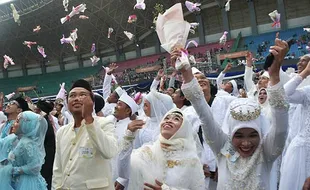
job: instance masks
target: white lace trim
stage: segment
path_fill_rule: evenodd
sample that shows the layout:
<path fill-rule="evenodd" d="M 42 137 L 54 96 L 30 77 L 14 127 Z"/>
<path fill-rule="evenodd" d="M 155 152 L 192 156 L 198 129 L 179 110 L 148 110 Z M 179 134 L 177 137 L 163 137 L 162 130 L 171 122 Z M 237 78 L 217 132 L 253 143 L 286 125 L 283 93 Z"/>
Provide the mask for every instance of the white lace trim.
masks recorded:
<path fill-rule="evenodd" d="M 258 190 L 262 189 L 262 185 L 259 175 L 258 177 L 255 171 L 256 171 L 257 165 L 263 163 L 263 158 L 262 145 L 259 145 L 256 150 L 254 154 L 250 157 L 248 158 L 244 158 L 240 157 L 235 161 L 237 162 L 232 162 L 228 159 L 226 159 L 227 166 L 230 173 L 230 178 L 225 185 L 225 189 L 234 190 Z"/>

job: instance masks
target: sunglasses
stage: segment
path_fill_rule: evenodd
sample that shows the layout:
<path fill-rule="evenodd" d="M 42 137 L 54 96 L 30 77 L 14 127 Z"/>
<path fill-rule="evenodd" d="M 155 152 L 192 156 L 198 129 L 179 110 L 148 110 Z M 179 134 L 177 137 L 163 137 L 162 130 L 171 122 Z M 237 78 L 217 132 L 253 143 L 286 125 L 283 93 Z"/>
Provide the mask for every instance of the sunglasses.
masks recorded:
<path fill-rule="evenodd" d="M 15 106 L 20 107 L 19 103 L 15 100 L 11 101 L 7 104 L 10 105 L 17 105 Z"/>

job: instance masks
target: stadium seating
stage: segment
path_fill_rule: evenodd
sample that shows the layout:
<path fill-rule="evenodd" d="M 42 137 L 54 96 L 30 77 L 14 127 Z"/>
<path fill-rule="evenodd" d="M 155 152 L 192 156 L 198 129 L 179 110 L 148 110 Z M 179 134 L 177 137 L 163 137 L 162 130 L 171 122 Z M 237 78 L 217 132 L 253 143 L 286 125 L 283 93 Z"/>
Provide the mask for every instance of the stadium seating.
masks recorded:
<path fill-rule="evenodd" d="M 243 43 L 244 41 L 243 47 L 251 51 L 255 54 L 258 59 L 266 57 L 269 53 L 269 46 L 273 44 L 276 33 L 277 32 L 270 32 L 272 33 L 268 33 L 257 36 L 251 36 L 243 38 Z M 296 29 L 291 29 L 284 31 L 280 31 L 280 38 L 284 40 L 289 39 L 287 38 L 293 37 L 298 42 L 293 45 L 292 46 L 288 54 L 288 58 L 293 58 L 293 57 L 297 58 L 307 53 L 306 48 L 306 41 L 309 41 L 309 37 L 305 31 L 303 31 L 303 28 L 294 28 Z M 303 38 L 307 38 L 304 41 Z"/>

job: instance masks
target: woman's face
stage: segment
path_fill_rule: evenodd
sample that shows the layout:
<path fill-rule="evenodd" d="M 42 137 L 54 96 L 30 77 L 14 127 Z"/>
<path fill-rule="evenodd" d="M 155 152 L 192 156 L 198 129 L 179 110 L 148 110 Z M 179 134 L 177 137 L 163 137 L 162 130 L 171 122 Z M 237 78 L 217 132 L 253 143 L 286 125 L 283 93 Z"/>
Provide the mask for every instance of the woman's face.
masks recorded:
<path fill-rule="evenodd" d="M 146 115 L 146 116 L 150 117 L 151 115 L 151 107 L 150 102 L 146 99 L 145 98 L 144 104 L 144 108 L 143 108 Z"/>
<path fill-rule="evenodd" d="M 137 105 L 140 105 L 142 103 L 143 97 L 141 95 L 137 101 Z"/>
<path fill-rule="evenodd" d="M 17 134 L 18 131 L 20 126 L 20 114 L 15 121 L 12 127 L 11 133 Z"/>
<path fill-rule="evenodd" d="M 260 90 L 258 98 L 258 100 L 260 104 L 264 104 L 267 99 L 267 94 L 266 90 Z"/>
<path fill-rule="evenodd" d="M 241 157 L 245 158 L 249 157 L 253 155 L 260 142 L 260 138 L 258 133 L 255 129 L 249 128 L 244 128 L 237 130 L 233 137 L 232 142 L 233 145 L 235 149 L 239 153 Z"/>
<path fill-rule="evenodd" d="M 166 116 L 161 124 L 161 134 L 165 139 L 169 139 L 178 131 L 182 124 L 183 123 L 183 119 L 182 115 L 181 115 L 177 113 L 172 113 Z"/>

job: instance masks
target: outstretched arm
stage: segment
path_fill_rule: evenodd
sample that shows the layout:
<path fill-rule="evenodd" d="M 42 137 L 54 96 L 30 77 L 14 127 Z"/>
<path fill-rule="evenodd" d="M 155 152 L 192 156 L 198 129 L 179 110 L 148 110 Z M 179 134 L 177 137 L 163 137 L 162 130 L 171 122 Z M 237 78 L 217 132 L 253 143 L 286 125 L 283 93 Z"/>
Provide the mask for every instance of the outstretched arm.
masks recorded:
<path fill-rule="evenodd" d="M 254 87 L 255 87 L 255 85 L 252 79 L 254 73 L 253 70 L 253 63 L 252 59 L 253 57 L 251 52 L 248 52 L 246 56 L 246 63 L 244 77 L 244 82 L 247 93 L 248 92 Z"/>
<path fill-rule="evenodd" d="M 164 72 L 163 69 L 160 69 L 157 74 L 157 75 L 153 81 L 151 85 L 150 90 L 154 89 L 158 89 L 157 88 L 160 83 L 161 78 L 164 76 Z"/>
<path fill-rule="evenodd" d="M 224 145 L 228 138 L 228 137 L 220 128 L 217 124 L 213 117 L 211 110 L 205 99 L 202 91 L 197 81 L 194 77 L 192 73 L 191 69 L 184 69 L 184 68 L 180 70 L 182 74 L 184 80 L 184 84 L 182 86 L 182 90 L 187 99 L 191 102 L 197 113 L 202 123 L 203 130 L 205 137 L 206 142 L 208 143 L 212 150 L 216 156 L 220 151 Z M 180 56 L 180 51 L 176 50 L 171 53 L 171 62 L 174 63 L 176 59 Z"/>
<path fill-rule="evenodd" d="M 287 94 L 289 102 L 291 103 L 300 104 L 304 104 L 305 102 L 306 96 L 305 92 L 301 89 L 302 90 L 297 89 L 297 88 L 302 81 L 310 75 L 310 60 L 306 68 L 298 75 L 293 78 L 288 82 L 284 85 L 285 93 Z"/>
<path fill-rule="evenodd" d="M 217 86 L 218 89 L 222 89 L 222 85 L 225 74 L 232 68 L 232 64 L 230 63 L 228 63 L 225 68 L 219 75 L 216 80 Z"/>
<path fill-rule="evenodd" d="M 265 157 L 270 161 L 274 161 L 282 152 L 285 144 L 287 134 L 288 126 L 288 113 L 289 105 L 286 100 L 283 86 L 280 82 L 280 77 L 279 72 L 285 56 L 288 50 L 289 50 L 288 45 L 286 42 L 276 38 L 275 41 L 275 45 L 270 47 L 270 51 L 274 56 L 274 60 L 272 64 L 268 70 L 270 77 L 270 81 L 268 91 L 270 95 L 269 103 L 270 103 L 272 114 L 273 119 L 271 128 L 269 132 L 263 142 L 263 149 Z"/>
<path fill-rule="evenodd" d="M 115 64 L 117 63 L 113 63 L 111 64 L 110 64 L 108 69 L 106 69 L 106 72 L 103 84 L 103 97 L 105 101 L 109 96 L 111 92 L 111 87 L 112 77 L 112 73 L 119 67 Z"/>

